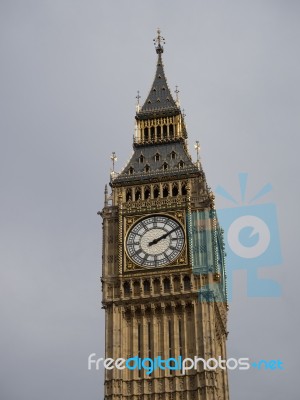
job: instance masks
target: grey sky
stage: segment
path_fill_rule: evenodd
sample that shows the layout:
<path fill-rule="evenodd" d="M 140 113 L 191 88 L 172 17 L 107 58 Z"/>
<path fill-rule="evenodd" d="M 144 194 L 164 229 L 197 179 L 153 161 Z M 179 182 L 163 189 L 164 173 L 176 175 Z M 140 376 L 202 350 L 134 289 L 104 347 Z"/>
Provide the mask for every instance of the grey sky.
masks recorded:
<path fill-rule="evenodd" d="M 96 213 L 103 206 L 103 189 L 109 178 L 111 150 L 118 154 L 117 170 L 122 167 L 131 154 L 136 92 L 138 88 L 144 101 L 154 77 L 156 57 L 152 40 L 159 25 L 166 40 L 164 58 L 165 70 L 170 88 L 179 85 L 181 106 L 186 109 L 190 149 L 195 140 L 200 140 L 202 161 L 209 184 L 214 190 L 219 183 L 238 197 L 238 172 L 249 172 L 249 194 L 254 195 L 265 183 L 272 182 L 273 190 L 264 201 L 276 203 L 284 263 L 280 267 L 261 269 L 262 276 L 273 278 L 283 286 L 283 296 L 276 299 L 249 299 L 246 295 L 246 274 L 242 271 L 236 272 L 234 298 L 230 308 L 228 354 L 233 357 L 279 358 L 284 362 L 285 372 L 231 372 L 230 377 L 231 400 L 263 400 L 267 398 L 296 400 L 299 350 L 298 340 L 299 314 L 298 282 L 300 277 L 296 253 L 298 248 L 299 162 L 299 71 L 300 3 L 296 1 L 123 1 L 69 0 L 33 1 L 0 0 L 0 180 L 1 184 L 0 231 L 1 277 L 0 284 L 1 336 L 0 400 L 103 399 L 103 371 L 87 372 L 87 356 L 93 352 L 104 356 L 104 318 L 99 281 L 101 261 L 101 222 Z M 217 197 L 217 207 L 229 207 L 228 202 Z"/>

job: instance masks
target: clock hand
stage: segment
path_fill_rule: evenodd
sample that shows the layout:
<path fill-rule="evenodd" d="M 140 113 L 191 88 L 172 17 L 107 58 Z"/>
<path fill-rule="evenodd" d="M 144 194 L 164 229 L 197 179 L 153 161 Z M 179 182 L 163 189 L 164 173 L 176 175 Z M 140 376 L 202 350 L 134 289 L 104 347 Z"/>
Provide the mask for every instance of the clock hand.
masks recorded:
<path fill-rule="evenodd" d="M 148 246 L 152 246 L 153 244 L 157 244 L 160 240 L 164 239 L 169 235 L 174 232 L 181 227 L 179 227 L 179 226 L 177 227 L 163 235 L 158 238 L 157 238 L 152 241 L 148 243 Z"/>

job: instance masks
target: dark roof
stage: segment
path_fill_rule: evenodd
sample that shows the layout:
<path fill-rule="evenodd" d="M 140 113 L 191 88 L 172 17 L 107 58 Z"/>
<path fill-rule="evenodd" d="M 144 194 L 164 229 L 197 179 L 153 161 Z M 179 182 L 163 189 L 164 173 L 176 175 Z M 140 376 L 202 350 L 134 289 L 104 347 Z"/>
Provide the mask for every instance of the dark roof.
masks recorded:
<path fill-rule="evenodd" d="M 129 179 L 132 185 L 134 182 L 149 181 L 158 177 L 167 177 L 174 174 L 179 177 L 188 174 L 199 174 L 199 168 L 193 163 L 183 140 L 182 142 L 177 142 L 153 145 L 147 145 L 136 148 L 129 162 L 120 174 L 113 180 L 113 184 L 125 183 Z M 155 157 L 157 153 L 160 156 L 158 161 Z M 165 162 L 167 165 L 167 169 L 164 169 Z M 141 162 L 140 156 L 143 156 L 143 161 Z M 132 172 L 129 170 L 133 169 Z"/>
<path fill-rule="evenodd" d="M 162 51 L 158 53 L 157 67 L 155 77 L 150 91 L 143 106 L 136 116 L 137 119 L 141 119 L 155 117 L 170 115 L 176 115 L 180 113 L 180 110 L 173 98 L 167 83 L 166 77 L 164 71 L 162 59 Z"/>

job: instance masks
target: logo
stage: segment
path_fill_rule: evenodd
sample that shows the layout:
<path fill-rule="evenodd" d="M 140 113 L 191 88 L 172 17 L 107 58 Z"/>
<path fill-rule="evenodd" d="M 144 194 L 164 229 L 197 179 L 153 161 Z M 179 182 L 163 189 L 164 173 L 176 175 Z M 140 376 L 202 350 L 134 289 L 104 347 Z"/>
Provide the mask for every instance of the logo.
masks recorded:
<path fill-rule="evenodd" d="M 239 173 L 239 179 L 241 198 L 240 204 L 232 195 L 221 186 L 217 187 L 215 192 L 233 203 L 236 207 L 221 209 L 217 211 L 219 223 L 224 230 L 224 234 L 225 246 L 227 255 L 226 260 L 227 271 L 228 293 L 230 299 L 232 296 L 232 284 L 234 271 L 243 269 L 247 271 L 247 293 L 249 297 L 279 297 L 281 293 L 281 289 L 279 283 L 272 280 L 259 278 L 259 269 L 263 267 L 272 267 L 278 265 L 282 262 L 276 207 L 274 203 L 267 203 L 257 204 L 256 202 L 272 190 L 271 184 L 267 184 L 254 196 L 246 201 L 248 173 Z"/>
<path fill-rule="evenodd" d="M 180 371 L 182 375 L 186 375 L 186 371 L 201 368 L 208 371 L 217 369 L 218 368 L 224 370 L 248 370 L 252 367 L 258 370 L 284 370 L 282 360 L 260 360 L 252 363 L 248 357 L 223 359 L 221 357 L 205 359 L 201 357 L 194 356 L 193 358 L 185 358 L 181 357 L 164 359 L 160 356 L 153 358 L 141 358 L 137 356 L 125 359 L 126 358 L 118 358 L 115 360 L 112 358 L 96 358 L 96 353 L 91 353 L 88 358 L 88 370 L 92 370 L 92 368 L 99 370 L 101 364 L 106 370 L 112 370 L 116 368 L 118 370 L 123 370 L 126 368 L 131 371 L 138 370 L 144 370 L 147 375 L 151 375 L 154 371 L 159 370 Z"/>

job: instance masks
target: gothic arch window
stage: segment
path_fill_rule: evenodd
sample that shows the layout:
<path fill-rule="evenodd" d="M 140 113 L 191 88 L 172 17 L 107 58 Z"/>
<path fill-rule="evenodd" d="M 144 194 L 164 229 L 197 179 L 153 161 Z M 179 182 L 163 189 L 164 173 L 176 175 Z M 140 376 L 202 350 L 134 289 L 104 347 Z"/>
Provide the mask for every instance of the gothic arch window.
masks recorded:
<path fill-rule="evenodd" d="M 180 168 L 183 168 L 184 166 L 184 162 L 181 160 L 178 164 L 179 169 Z"/>
<path fill-rule="evenodd" d="M 187 195 L 187 187 L 186 183 L 183 183 L 182 186 L 182 195 Z"/>
<path fill-rule="evenodd" d="M 144 140 L 147 141 L 149 140 L 149 130 L 147 126 L 144 130 Z"/>
<path fill-rule="evenodd" d="M 139 162 L 142 163 L 144 162 L 145 158 L 142 153 L 139 158 Z"/>
<path fill-rule="evenodd" d="M 134 169 L 135 168 L 131 167 L 128 169 L 128 173 L 131 175 L 134 173 Z"/>
<path fill-rule="evenodd" d="M 156 131 L 157 129 L 157 140 L 161 140 L 161 126 L 157 126 Z"/>
<path fill-rule="evenodd" d="M 171 159 L 176 159 L 177 154 L 176 153 L 175 151 L 172 151 L 170 154 Z"/>
<path fill-rule="evenodd" d="M 168 197 L 169 193 L 169 189 L 168 184 L 164 184 L 163 187 L 163 197 Z"/>
<path fill-rule="evenodd" d="M 159 186 L 157 185 L 155 185 L 154 188 L 153 192 L 154 198 L 158 198 L 160 194 Z"/>
<path fill-rule="evenodd" d="M 144 198 L 146 199 L 150 199 L 151 191 L 149 186 L 146 186 L 144 192 Z"/>
<path fill-rule="evenodd" d="M 147 163 L 144 169 L 146 171 L 144 172 L 149 172 L 150 171 L 150 167 Z"/>
<path fill-rule="evenodd" d="M 170 280 L 169 278 L 165 278 L 163 282 L 164 292 L 169 292 L 171 287 L 170 284 Z"/>
<path fill-rule="evenodd" d="M 126 191 L 126 202 L 131 201 L 132 200 L 131 195 L 131 188 L 127 188 Z"/>
<path fill-rule="evenodd" d="M 167 139 L 167 125 L 163 125 L 163 139 Z"/>
<path fill-rule="evenodd" d="M 154 157 L 154 158 L 156 162 L 160 160 L 160 156 L 159 153 L 156 153 Z"/>
<path fill-rule="evenodd" d="M 170 124 L 169 127 L 169 134 L 170 138 L 173 138 L 174 136 L 174 128 L 173 124 Z"/>
<path fill-rule="evenodd" d="M 179 194 L 178 186 L 178 182 L 177 184 L 176 182 L 172 184 L 172 196 L 175 197 Z"/>
<path fill-rule="evenodd" d="M 135 194 L 135 201 L 140 200 L 141 198 L 141 189 L 139 186 L 137 189 L 136 187 Z"/>
<path fill-rule="evenodd" d="M 190 278 L 187 276 L 185 276 L 183 280 L 183 282 L 184 290 L 187 291 L 191 289 L 191 285 Z"/>
<path fill-rule="evenodd" d="M 167 170 L 168 168 L 168 164 L 165 162 L 163 165 L 163 170 Z"/>

